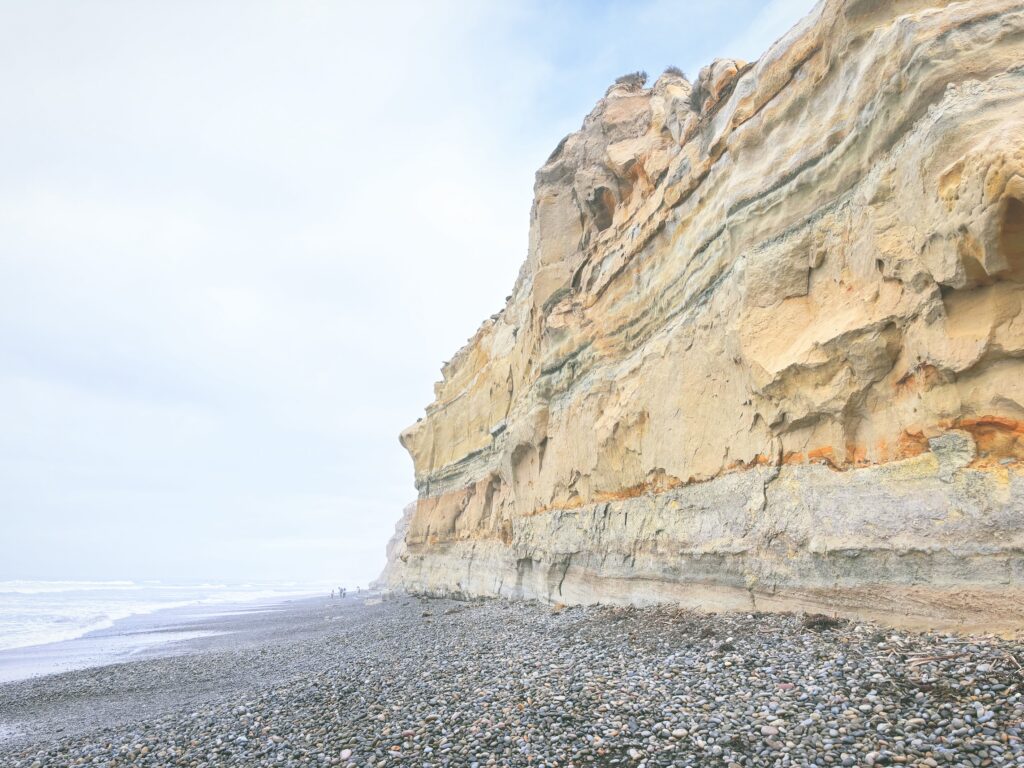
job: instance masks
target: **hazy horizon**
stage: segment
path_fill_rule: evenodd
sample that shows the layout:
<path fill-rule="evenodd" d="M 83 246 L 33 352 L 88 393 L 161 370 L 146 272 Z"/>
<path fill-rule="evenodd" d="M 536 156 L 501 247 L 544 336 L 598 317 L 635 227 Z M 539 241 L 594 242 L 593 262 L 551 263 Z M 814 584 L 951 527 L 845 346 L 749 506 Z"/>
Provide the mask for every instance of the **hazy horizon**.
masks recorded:
<path fill-rule="evenodd" d="M 0 123 L 0 285 L 0 394 L 6 422 L 0 441 L 0 503 L 5 531 L 0 579 L 279 580 L 364 584 L 381 570 L 386 542 L 405 504 L 415 497 L 411 464 L 397 434 L 423 414 L 441 367 L 488 316 L 502 307 L 526 253 L 533 174 L 564 135 L 576 129 L 616 76 L 643 68 L 654 78 L 670 64 L 691 76 L 715 57 L 756 58 L 815 5 L 811 0 L 738 0 L 728 5 L 647 1 L 477 3 L 434 3 L 78 3 L 5 4 L 0 10 L 0 79 L 7 99 Z"/>

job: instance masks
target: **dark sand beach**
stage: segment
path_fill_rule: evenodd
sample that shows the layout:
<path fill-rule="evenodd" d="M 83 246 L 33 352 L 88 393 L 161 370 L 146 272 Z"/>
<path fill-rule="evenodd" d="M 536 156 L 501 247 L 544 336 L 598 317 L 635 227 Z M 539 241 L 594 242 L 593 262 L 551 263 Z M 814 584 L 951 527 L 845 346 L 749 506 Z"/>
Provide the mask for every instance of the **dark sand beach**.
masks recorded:
<path fill-rule="evenodd" d="M 459 601 L 398 596 L 384 600 L 365 594 L 344 599 L 306 599 L 217 616 L 161 617 L 151 625 L 158 632 L 202 633 L 145 648 L 129 661 L 0 684 L 0 766 L 349 766 L 622 765 L 626 766 L 899 765 L 1024 766 L 1023 643 L 994 638 L 912 633 L 871 625 L 762 614 L 703 615 L 671 608 L 567 608 L 495 600 Z"/>

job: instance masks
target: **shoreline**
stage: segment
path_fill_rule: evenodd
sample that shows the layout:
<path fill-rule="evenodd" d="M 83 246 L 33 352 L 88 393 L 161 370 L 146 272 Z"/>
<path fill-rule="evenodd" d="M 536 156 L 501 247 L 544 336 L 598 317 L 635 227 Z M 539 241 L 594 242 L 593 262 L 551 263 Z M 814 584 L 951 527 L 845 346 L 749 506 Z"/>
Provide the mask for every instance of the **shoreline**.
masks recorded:
<path fill-rule="evenodd" d="M 210 629 L 206 626 L 233 615 L 248 616 L 263 611 L 280 610 L 280 606 L 296 601 L 323 599 L 305 595 L 293 597 L 279 596 L 220 603 L 199 603 L 171 606 L 133 614 L 112 620 L 109 625 L 66 639 L 0 649 L 0 684 L 46 675 L 108 665 L 124 661 L 159 657 L 171 654 L 185 642 L 230 631 Z"/>
<path fill-rule="evenodd" d="M 702 614 L 675 607 L 556 607 L 524 601 L 467 600 L 365 593 L 357 597 L 296 600 L 275 610 L 239 613 L 183 626 L 218 632 L 176 643 L 172 654 L 0 684 L 0 764 L 20 768 L 97 764 L 108 766 L 367 766 L 608 765 L 637 766 L 760 766 L 788 757 L 790 765 L 1021 765 L 1024 755 L 1024 643 L 993 638 L 910 632 L 826 617 L 754 613 Z"/>
<path fill-rule="evenodd" d="M 288 645 L 320 634 L 325 619 L 332 621 L 360 608 L 355 599 L 322 597 L 268 598 L 250 602 L 176 607 L 117 620 L 112 627 L 66 641 L 0 651 L 0 754 L 30 742 L 44 743 L 171 710 L 186 703 L 207 701 L 256 683 L 275 679 L 279 675 L 257 663 L 277 645 Z M 359 597 L 375 600 L 377 594 L 364 592 Z M 257 678 L 251 675 L 254 668 L 260 669 Z M 276 672 L 294 669 L 289 665 Z"/>

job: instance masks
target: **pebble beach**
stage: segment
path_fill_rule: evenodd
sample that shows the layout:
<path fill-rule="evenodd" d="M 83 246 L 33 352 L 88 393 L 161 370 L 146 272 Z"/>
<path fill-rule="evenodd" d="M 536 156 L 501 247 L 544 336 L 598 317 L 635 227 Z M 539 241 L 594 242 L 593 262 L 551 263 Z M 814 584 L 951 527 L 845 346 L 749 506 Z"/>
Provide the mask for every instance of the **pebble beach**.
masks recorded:
<path fill-rule="evenodd" d="M 497 600 L 465 601 L 402 596 L 303 600 L 260 615 L 225 617 L 211 627 L 219 633 L 183 643 L 164 656 L 0 685 L 0 765 L 21 768 L 100 766 L 504 766 L 1024 766 L 1024 642 L 996 638 L 914 633 L 820 616 L 751 614 L 702 614 L 670 608 L 557 607 Z"/>

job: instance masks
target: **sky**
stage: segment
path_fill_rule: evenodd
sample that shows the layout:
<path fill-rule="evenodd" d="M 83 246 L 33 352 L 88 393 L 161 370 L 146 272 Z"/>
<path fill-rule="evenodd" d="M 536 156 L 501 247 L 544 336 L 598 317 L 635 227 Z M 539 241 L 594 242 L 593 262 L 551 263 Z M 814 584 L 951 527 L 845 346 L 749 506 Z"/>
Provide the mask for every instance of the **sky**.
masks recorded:
<path fill-rule="evenodd" d="M 673 64 L 692 76 L 715 56 L 753 60 L 813 7 L 812 0 L 586 0 L 307 2 L 0 1 L 0 402 L 0 579 L 279 580 L 365 584 L 384 566 L 384 547 L 403 506 L 416 497 L 411 462 L 397 435 L 424 413 L 442 366 L 488 316 L 502 308 L 526 253 L 533 175 L 563 135 L 576 129 L 616 76 L 643 68 L 654 77 Z"/>

